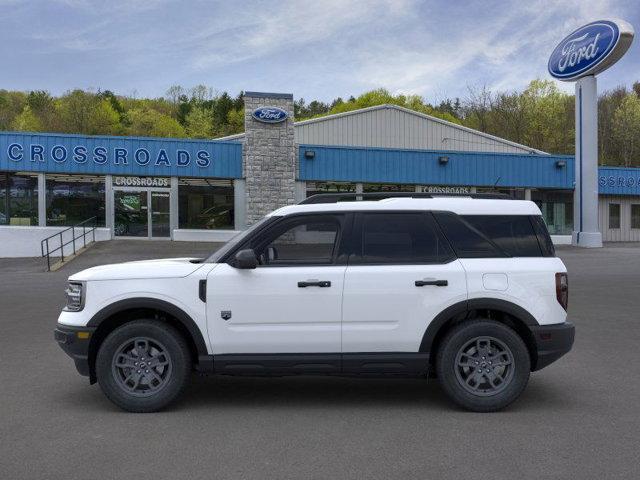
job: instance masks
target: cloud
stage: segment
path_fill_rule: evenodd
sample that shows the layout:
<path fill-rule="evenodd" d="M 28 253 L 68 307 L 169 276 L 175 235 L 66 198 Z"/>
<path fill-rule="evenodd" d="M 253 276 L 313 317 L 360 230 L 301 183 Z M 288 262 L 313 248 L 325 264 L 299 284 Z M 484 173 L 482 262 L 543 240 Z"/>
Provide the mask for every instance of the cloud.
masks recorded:
<path fill-rule="evenodd" d="M 468 85 L 482 85 L 501 90 L 521 89 L 534 77 L 548 78 L 545 65 L 550 51 L 561 38 L 582 23 L 601 17 L 622 17 L 640 23 L 640 14 L 634 1 L 612 0 L 589 2 L 574 0 L 532 0 L 527 2 L 426 0 L 279 0 L 251 0 L 244 2 L 193 0 L 114 0 L 106 3 L 86 0 L 40 1 L 18 3 L 14 8 L 6 8 L 6 27 L 0 33 L 0 55 L 14 64 L 16 88 L 46 88 L 55 91 L 97 83 L 123 91 L 138 89 L 141 95 L 161 95 L 170 84 L 212 84 L 217 89 L 236 91 L 258 84 L 294 92 L 298 96 L 328 100 L 336 96 L 355 94 L 373 88 L 384 87 L 395 93 L 452 96 L 464 95 Z M 627 81 L 640 74 L 638 61 L 629 53 L 617 81 Z M 42 77 L 37 66 L 50 61 L 56 75 Z"/>

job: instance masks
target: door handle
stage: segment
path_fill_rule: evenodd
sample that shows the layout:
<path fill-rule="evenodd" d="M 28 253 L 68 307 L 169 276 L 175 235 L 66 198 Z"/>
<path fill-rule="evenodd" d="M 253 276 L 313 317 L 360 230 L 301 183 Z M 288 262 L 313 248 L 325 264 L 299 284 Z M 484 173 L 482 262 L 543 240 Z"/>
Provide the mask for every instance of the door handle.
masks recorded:
<path fill-rule="evenodd" d="M 415 281 L 415 285 L 416 287 L 429 286 L 437 286 L 439 287 L 448 286 L 448 280 L 437 280 L 433 279 L 435 280 L 417 280 Z"/>
<path fill-rule="evenodd" d="M 298 283 L 298 287 L 301 288 L 311 287 L 313 286 L 317 287 L 326 288 L 331 286 L 331 282 L 330 281 L 308 280 L 306 281 L 299 281 Z"/>

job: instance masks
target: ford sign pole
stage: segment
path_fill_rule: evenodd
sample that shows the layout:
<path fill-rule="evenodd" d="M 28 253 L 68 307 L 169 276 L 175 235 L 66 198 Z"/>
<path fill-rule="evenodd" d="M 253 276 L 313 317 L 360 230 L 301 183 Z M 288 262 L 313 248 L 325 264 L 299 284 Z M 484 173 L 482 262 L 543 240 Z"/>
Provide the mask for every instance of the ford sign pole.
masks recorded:
<path fill-rule="evenodd" d="M 623 20 L 601 20 L 592 22 L 577 29 L 560 42 L 551 55 L 548 64 L 549 73 L 555 78 L 565 81 L 575 81 L 575 123 L 576 127 L 575 144 L 575 154 L 574 229 L 571 244 L 584 247 L 602 247 L 602 236 L 598 227 L 598 164 L 597 81 L 595 75 L 607 69 L 623 56 L 631 44 L 634 34 L 634 28 Z"/>

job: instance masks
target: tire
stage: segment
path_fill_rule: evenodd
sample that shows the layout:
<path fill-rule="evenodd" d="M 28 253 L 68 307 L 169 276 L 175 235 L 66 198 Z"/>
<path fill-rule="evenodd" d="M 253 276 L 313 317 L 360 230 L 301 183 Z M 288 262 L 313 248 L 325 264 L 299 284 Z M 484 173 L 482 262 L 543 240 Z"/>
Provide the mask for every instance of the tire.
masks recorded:
<path fill-rule="evenodd" d="M 512 328 L 493 320 L 478 319 L 463 322 L 455 326 L 446 335 L 441 344 L 436 357 L 436 370 L 441 385 L 446 394 L 458 405 L 468 410 L 476 412 L 490 412 L 505 408 L 519 397 L 527 385 L 530 373 L 530 357 L 527 347 L 519 335 Z"/>
<path fill-rule="evenodd" d="M 146 320 L 136 320 L 117 328 L 106 337 L 99 349 L 96 361 L 96 374 L 99 385 L 109 400 L 126 411 L 140 413 L 155 412 L 168 406 L 184 391 L 191 374 L 191 356 L 186 341 L 176 329 L 160 321 Z"/>

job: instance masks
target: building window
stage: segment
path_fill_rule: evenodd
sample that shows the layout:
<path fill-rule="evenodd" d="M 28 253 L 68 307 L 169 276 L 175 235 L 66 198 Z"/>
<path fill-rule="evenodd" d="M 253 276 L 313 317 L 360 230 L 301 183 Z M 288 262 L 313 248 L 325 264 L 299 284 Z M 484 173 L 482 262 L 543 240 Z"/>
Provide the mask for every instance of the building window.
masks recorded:
<path fill-rule="evenodd" d="M 363 192 L 366 193 L 391 192 L 415 192 L 415 185 L 409 184 L 386 184 L 364 183 L 363 186 Z"/>
<path fill-rule="evenodd" d="M 178 187 L 179 207 L 179 228 L 184 229 L 234 229 L 234 188 L 231 180 L 197 179 L 180 178 Z"/>
<path fill-rule="evenodd" d="M 532 190 L 531 199 L 537 204 L 541 211 L 546 224 L 551 235 L 571 235 L 573 228 L 573 192 L 565 190 Z"/>
<path fill-rule="evenodd" d="M 620 229 L 620 204 L 610 203 L 609 206 L 609 229 Z"/>
<path fill-rule="evenodd" d="M 330 193 L 344 193 L 355 192 L 356 188 L 355 183 L 329 182 L 307 182 L 306 189 L 306 193 L 307 197 L 317 194 Z"/>
<path fill-rule="evenodd" d="M 640 229 L 640 204 L 632 204 L 631 207 L 631 228 L 636 229 Z"/>
<path fill-rule="evenodd" d="M 34 226 L 38 225 L 38 185 L 37 174 L 0 172 L 0 224 L 18 226 Z"/>
<path fill-rule="evenodd" d="M 95 225 L 100 226 L 105 226 L 105 178 L 101 176 L 59 175 L 47 175 L 45 180 L 46 190 L 46 226 L 71 226 L 95 218 Z"/>

